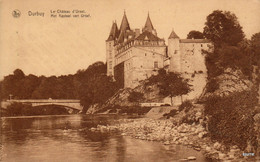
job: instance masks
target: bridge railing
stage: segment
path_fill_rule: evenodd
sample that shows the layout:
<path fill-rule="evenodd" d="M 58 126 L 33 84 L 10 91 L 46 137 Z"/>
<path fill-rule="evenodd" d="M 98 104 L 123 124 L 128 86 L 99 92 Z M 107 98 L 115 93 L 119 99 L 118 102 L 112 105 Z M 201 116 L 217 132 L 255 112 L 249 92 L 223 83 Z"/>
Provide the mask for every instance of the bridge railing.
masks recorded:
<path fill-rule="evenodd" d="M 79 103 L 80 101 L 81 100 L 71 99 L 26 99 L 18 100 L 12 99 L 10 100 L 6 100 L 9 102 L 14 102 L 29 103 Z"/>

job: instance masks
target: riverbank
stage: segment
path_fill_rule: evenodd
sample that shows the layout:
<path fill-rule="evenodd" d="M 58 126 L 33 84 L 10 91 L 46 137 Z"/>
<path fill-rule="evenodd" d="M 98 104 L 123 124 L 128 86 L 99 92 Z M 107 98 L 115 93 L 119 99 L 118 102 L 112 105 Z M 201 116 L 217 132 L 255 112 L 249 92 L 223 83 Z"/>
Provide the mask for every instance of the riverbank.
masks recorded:
<path fill-rule="evenodd" d="M 103 132 L 110 131 L 121 131 L 123 135 L 142 140 L 154 141 L 158 141 L 162 142 L 166 145 L 184 145 L 192 148 L 197 151 L 201 151 L 207 158 L 223 161 L 250 161 L 250 160 L 254 161 L 251 156 L 244 157 L 242 151 L 238 149 L 238 147 L 234 146 L 228 149 L 223 145 L 217 142 L 212 141 L 208 136 L 208 133 L 201 123 L 188 124 L 184 123 L 179 125 L 173 124 L 174 122 L 170 119 L 156 119 L 143 118 L 139 119 L 126 119 L 120 120 L 119 124 L 108 126 L 98 125 L 97 128 L 91 128 L 90 131 L 99 131 Z M 194 157 L 188 157 L 185 159 L 179 159 L 182 160 L 187 160 L 196 159 L 195 155 Z"/>

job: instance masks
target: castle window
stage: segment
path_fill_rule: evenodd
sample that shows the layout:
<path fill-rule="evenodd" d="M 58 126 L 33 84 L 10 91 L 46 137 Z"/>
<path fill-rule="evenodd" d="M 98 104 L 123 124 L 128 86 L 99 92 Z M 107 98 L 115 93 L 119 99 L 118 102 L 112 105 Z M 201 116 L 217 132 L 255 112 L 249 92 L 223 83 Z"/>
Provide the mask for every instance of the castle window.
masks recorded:
<path fill-rule="evenodd" d="M 146 52 L 145 55 L 146 56 L 147 56 Z"/>
<path fill-rule="evenodd" d="M 201 44 L 201 47 L 203 47 L 203 44 Z"/>
<path fill-rule="evenodd" d="M 174 54 L 177 54 L 177 50 L 176 51 L 175 49 Z"/>
<path fill-rule="evenodd" d="M 158 61 L 155 61 L 154 64 L 154 68 L 158 68 Z"/>
<path fill-rule="evenodd" d="M 112 52 L 110 50 L 109 54 L 109 58 L 112 58 Z"/>

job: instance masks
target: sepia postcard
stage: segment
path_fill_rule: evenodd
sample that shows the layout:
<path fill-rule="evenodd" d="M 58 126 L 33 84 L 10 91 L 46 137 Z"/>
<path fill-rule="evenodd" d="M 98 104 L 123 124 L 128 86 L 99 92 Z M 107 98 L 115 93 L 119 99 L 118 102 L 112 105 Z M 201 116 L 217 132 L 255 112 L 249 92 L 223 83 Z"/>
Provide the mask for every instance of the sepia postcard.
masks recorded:
<path fill-rule="evenodd" d="M 260 161 L 260 40 L 260 0 L 22 0 L 0 0 L 0 108 L 1 124 L 0 161 L 31 162 L 39 161 L 54 162 L 66 161 L 71 162 L 85 161 L 94 162 L 145 162 L 196 161 L 200 162 L 221 161 Z"/>

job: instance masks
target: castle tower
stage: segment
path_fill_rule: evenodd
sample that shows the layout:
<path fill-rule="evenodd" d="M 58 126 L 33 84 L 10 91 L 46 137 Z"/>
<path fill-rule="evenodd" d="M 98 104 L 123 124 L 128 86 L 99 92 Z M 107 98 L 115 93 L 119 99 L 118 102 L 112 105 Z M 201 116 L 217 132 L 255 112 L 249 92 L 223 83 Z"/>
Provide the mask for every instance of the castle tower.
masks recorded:
<path fill-rule="evenodd" d="M 111 30 L 109 37 L 107 41 L 107 59 L 108 65 L 107 74 L 112 75 L 117 82 L 118 82 L 120 87 L 124 88 L 128 87 L 133 88 L 139 85 L 140 81 L 144 80 L 154 74 L 157 69 L 163 68 L 165 57 L 166 59 L 166 47 L 164 39 L 162 39 L 156 36 L 156 32 L 151 21 L 149 14 L 145 23 L 142 34 L 139 29 L 131 30 L 125 11 L 124 13 L 120 27 L 118 31 L 116 29 L 116 24 L 113 24 Z"/>
<path fill-rule="evenodd" d="M 175 33 L 173 29 L 168 39 L 168 55 L 170 58 L 170 65 L 169 70 L 173 72 L 179 72 L 180 74 L 181 70 L 181 60 L 180 43 L 180 39 L 176 33 Z"/>
<path fill-rule="evenodd" d="M 115 48 L 114 46 L 119 34 L 118 28 L 116 22 L 113 22 L 109 36 L 107 40 L 106 41 L 106 53 L 107 69 L 107 75 L 109 76 L 113 76 L 114 74 L 114 68 L 115 64 L 114 60 L 115 56 Z"/>

